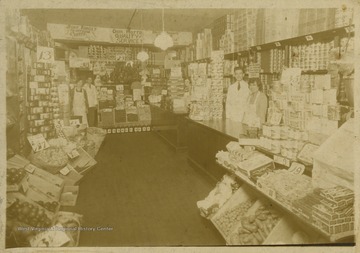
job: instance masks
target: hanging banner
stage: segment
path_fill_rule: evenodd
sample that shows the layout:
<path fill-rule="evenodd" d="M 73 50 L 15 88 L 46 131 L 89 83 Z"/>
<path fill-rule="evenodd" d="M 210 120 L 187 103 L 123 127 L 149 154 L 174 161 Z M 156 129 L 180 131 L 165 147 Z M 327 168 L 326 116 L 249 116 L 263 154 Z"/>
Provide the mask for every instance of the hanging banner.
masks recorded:
<path fill-rule="evenodd" d="M 37 46 L 37 62 L 48 63 L 54 63 L 55 59 L 54 58 L 54 48 L 47 47 Z"/>
<path fill-rule="evenodd" d="M 248 77 L 251 78 L 258 78 L 260 77 L 260 73 L 261 69 L 260 64 L 250 64 L 248 68 Z"/>
<path fill-rule="evenodd" d="M 114 43 L 123 44 L 142 44 L 144 35 L 143 36 L 143 31 L 136 30 L 118 29 L 112 29 L 112 33 L 110 33 L 110 42 Z"/>
<path fill-rule="evenodd" d="M 48 23 L 47 25 L 47 29 L 50 33 L 52 38 L 55 40 L 68 40 L 81 41 L 104 42 L 118 44 L 134 44 L 141 45 L 142 43 L 146 45 L 150 45 L 154 43 L 156 36 L 160 34 L 160 31 L 156 32 L 147 30 L 136 30 L 118 29 L 98 27 L 75 25 L 58 24 Z M 177 32 L 167 31 L 173 39 L 175 46 L 184 46 L 192 44 L 192 32 Z"/>

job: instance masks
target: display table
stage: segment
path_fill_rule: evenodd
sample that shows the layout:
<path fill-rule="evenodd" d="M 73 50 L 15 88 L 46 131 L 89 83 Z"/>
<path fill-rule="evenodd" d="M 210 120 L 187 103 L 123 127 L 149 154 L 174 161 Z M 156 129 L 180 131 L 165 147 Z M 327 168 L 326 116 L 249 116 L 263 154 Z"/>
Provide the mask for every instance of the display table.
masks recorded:
<path fill-rule="evenodd" d="M 187 138 L 188 142 L 188 162 L 194 167 L 199 169 L 216 182 L 220 180 L 224 174 L 224 169 L 219 166 L 216 162 L 215 155 L 220 150 L 225 150 L 227 144 L 231 141 L 237 141 L 239 136 L 245 133 L 243 124 L 239 122 L 235 122 L 228 119 L 224 120 L 196 121 L 186 117 L 187 121 L 188 133 Z"/>
<path fill-rule="evenodd" d="M 187 113 L 178 113 L 166 110 L 156 105 L 150 104 L 151 114 L 151 122 L 152 130 L 159 136 L 177 152 L 187 149 L 186 142 L 186 119 Z"/>

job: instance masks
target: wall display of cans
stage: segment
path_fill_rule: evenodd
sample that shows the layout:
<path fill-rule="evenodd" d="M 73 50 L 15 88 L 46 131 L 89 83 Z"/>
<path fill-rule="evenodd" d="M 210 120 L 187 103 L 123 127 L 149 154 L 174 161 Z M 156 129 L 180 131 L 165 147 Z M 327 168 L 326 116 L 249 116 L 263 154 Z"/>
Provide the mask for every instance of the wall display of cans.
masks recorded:
<path fill-rule="evenodd" d="M 53 121 L 53 119 L 59 118 L 59 107 L 58 98 L 57 87 L 53 87 L 51 79 L 51 64 L 45 63 L 35 62 L 32 67 L 31 74 L 28 86 L 28 99 L 27 97 L 28 105 L 28 122 L 29 126 L 28 131 L 29 134 L 37 134 L 41 133 L 46 138 L 51 138 L 55 136 L 55 131 Z"/>
<path fill-rule="evenodd" d="M 211 55 L 210 74 L 211 78 L 210 97 L 210 107 L 212 119 L 222 119 L 223 113 L 223 77 L 224 55 L 223 51 L 219 50 L 221 51 L 213 51 Z"/>
<path fill-rule="evenodd" d="M 290 57 L 289 62 L 290 67 L 294 67 L 300 68 L 305 71 L 309 70 L 314 71 L 319 70 L 323 70 L 327 69 L 329 62 L 329 52 L 334 46 L 334 41 L 329 42 L 320 42 L 295 46 L 289 46 Z"/>

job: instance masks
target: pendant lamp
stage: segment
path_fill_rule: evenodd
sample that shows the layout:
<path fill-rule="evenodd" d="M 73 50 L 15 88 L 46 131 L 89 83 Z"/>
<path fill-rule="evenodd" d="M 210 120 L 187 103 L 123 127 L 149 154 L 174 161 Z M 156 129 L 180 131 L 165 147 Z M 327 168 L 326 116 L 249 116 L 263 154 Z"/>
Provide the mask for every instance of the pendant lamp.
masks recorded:
<path fill-rule="evenodd" d="M 154 44 L 155 46 L 161 48 L 159 49 L 165 50 L 168 48 L 172 47 L 174 44 L 173 45 L 173 40 L 171 36 L 165 31 L 164 24 L 164 9 L 162 9 L 162 27 L 163 29 L 161 33 L 156 38 L 154 42 Z"/>
<path fill-rule="evenodd" d="M 144 62 L 149 59 L 149 56 L 147 52 L 143 50 L 143 39 L 142 42 L 142 50 L 137 54 L 137 58 L 140 62 Z M 141 12 L 141 29 L 143 33 L 143 16 Z"/>

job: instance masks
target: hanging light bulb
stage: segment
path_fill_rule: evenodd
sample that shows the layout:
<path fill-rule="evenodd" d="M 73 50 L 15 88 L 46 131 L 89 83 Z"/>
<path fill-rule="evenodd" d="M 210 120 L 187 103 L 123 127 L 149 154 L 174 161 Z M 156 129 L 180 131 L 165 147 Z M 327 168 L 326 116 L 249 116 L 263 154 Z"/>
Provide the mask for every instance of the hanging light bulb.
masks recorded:
<path fill-rule="evenodd" d="M 162 20 L 163 30 L 156 38 L 154 42 L 154 44 L 155 46 L 161 48 L 159 49 L 165 50 L 168 48 L 172 47 L 174 44 L 173 45 L 173 40 L 171 36 L 166 32 L 165 33 L 164 24 L 164 9 L 162 9 Z"/>
<path fill-rule="evenodd" d="M 144 62 L 149 59 L 149 56 L 147 52 L 143 50 L 143 40 L 142 43 L 142 49 L 137 55 L 137 59 L 142 62 Z M 143 33 L 143 16 L 141 12 L 141 29 Z"/>

